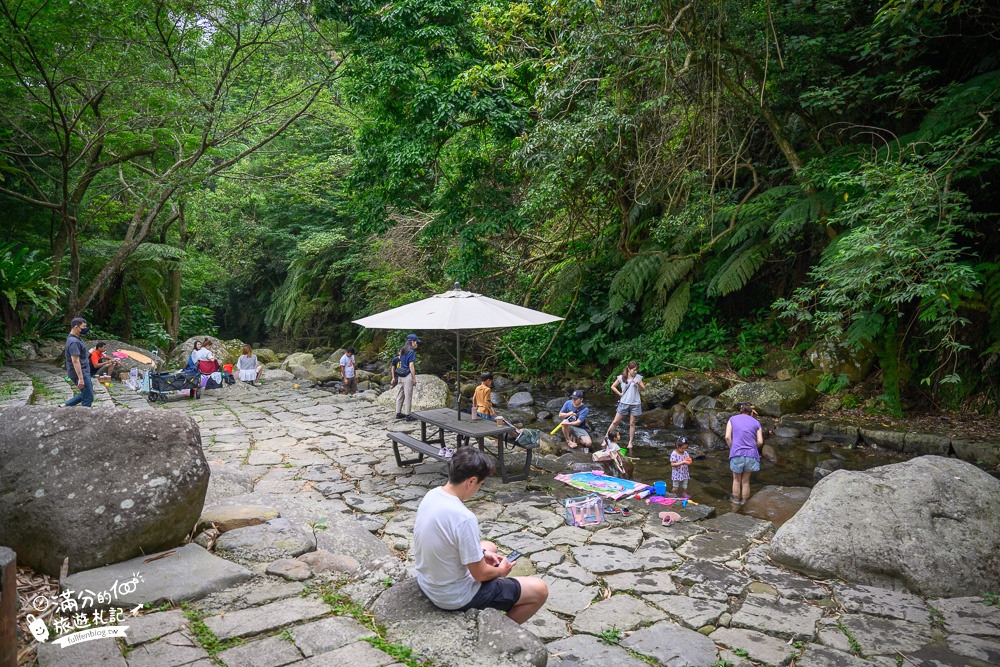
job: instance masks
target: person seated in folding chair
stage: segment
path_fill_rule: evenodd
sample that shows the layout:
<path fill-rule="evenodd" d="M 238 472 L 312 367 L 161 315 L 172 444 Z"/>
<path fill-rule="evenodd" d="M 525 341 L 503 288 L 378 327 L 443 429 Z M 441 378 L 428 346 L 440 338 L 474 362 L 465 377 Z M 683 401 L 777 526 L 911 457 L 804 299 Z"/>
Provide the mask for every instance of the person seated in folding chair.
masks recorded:
<path fill-rule="evenodd" d="M 222 380 L 221 367 L 212 350 L 212 341 L 206 337 L 202 344 L 203 346 L 201 350 L 195 353 L 196 364 L 199 372 L 202 377 L 202 386 L 207 389 L 218 388 L 222 386 Z"/>

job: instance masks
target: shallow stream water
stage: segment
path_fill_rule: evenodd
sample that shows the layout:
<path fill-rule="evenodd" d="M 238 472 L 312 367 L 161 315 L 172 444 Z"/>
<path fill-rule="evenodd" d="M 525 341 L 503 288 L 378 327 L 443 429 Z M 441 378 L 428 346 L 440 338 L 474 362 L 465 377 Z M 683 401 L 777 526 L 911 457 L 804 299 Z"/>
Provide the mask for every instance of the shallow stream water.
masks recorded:
<path fill-rule="evenodd" d="M 801 439 L 769 438 L 764 442 L 774 447 L 780 458 L 776 463 L 762 458 L 760 472 L 753 474 L 751 489 L 755 493 L 766 486 L 810 487 L 814 485 L 814 469 L 820 461 L 836 458 L 842 461 L 846 470 L 862 470 L 899 461 L 906 457 L 864 448 L 850 448 L 830 442 L 810 443 Z M 692 443 L 687 450 L 694 460 L 689 469 L 691 477 L 688 492 L 693 500 L 715 506 L 718 514 L 736 510 L 727 499 L 731 493 L 732 475 L 728 465 L 728 449 L 708 451 Z M 669 490 L 671 477 L 669 456 L 678 438 L 686 435 L 691 442 L 693 437 L 700 429 L 684 429 L 673 427 L 647 429 L 638 424 L 632 456 L 636 457 L 634 479 L 650 484 L 660 480 L 665 481 Z M 588 422 L 591 435 L 598 448 L 614 416 L 616 404 L 613 396 L 588 396 L 587 403 L 591 408 Z M 628 441 L 628 422 L 625 418 L 619 425 L 620 443 L 624 447 Z M 554 426 L 554 422 L 548 420 L 525 425 L 548 433 Z M 536 396 L 536 411 L 550 399 L 558 397 Z M 807 451 L 806 447 L 823 450 L 828 446 L 829 450 L 818 453 Z M 587 455 L 580 455 L 581 461 L 587 460 Z"/>

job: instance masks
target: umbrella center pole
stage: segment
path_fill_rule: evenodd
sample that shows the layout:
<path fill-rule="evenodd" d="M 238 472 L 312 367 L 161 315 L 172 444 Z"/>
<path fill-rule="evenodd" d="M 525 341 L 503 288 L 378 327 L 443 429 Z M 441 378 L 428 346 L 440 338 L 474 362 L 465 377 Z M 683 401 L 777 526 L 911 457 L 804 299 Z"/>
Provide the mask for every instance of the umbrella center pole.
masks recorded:
<path fill-rule="evenodd" d="M 456 398 L 457 420 L 461 422 L 461 365 L 460 342 L 460 333 L 456 330 L 456 353 L 457 361 L 456 384 Z"/>

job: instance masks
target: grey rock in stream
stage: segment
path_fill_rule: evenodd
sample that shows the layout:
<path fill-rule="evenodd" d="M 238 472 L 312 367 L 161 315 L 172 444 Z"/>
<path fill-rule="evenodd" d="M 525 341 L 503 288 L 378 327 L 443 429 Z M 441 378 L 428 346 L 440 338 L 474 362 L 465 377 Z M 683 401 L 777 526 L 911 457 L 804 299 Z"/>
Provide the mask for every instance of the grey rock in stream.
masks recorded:
<path fill-rule="evenodd" d="M 771 557 L 776 561 L 809 575 L 827 578 L 838 577 L 854 583 L 894 589 L 905 588 L 917 594 L 948 597 L 977 594 L 1000 588 L 1000 481 L 970 463 L 934 456 L 922 456 L 907 462 L 874 468 L 863 472 L 840 470 L 819 481 L 803 508 L 778 530 L 772 542 Z"/>
<path fill-rule="evenodd" d="M 116 409 L 91 410 L 24 406 L 0 409 L 0 543 L 15 549 L 19 563 L 56 577 L 65 558 L 69 558 L 69 572 L 78 572 L 180 545 L 199 517 L 209 481 L 209 467 L 204 456 L 198 427 L 190 417 L 175 412 Z"/>
<path fill-rule="evenodd" d="M 794 379 L 782 382 L 756 382 L 739 384 L 720 394 L 718 398 L 720 405 L 734 409 L 742 402 L 751 402 L 760 414 L 776 417 L 786 414 L 802 412 L 812 404 L 818 394 L 814 389 L 800 380 Z"/>

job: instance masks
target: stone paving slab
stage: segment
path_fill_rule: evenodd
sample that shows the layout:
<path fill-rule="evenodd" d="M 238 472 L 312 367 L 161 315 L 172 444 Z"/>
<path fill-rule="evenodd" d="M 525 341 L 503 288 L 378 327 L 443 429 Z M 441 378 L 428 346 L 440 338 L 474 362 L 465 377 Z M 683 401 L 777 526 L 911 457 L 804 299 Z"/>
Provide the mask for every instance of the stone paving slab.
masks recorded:
<path fill-rule="evenodd" d="M 716 586 L 722 590 L 728 595 L 741 595 L 745 589 L 750 583 L 750 579 L 744 575 L 712 562 L 692 559 L 686 561 L 675 570 L 673 574 L 674 579 L 688 585 L 709 584 Z"/>
<path fill-rule="evenodd" d="M 303 656 L 293 643 L 277 635 L 263 639 L 257 640 L 220 652 L 217 657 L 228 667 L 282 667 L 301 660 Z"/>
<path fill-rule="evenodd" d="M 1000 608 L 996 605 L 985 605 L 983 597 L 965 597 L 946 599 L 932 599 L 928 603 L 943 615 L 945 623 L 949 631 L 955 633 L 981 636 L 1000 637 Z"/>
<path fill-rule="evenodd" d="M 994 641 L 988 639 L 966 635 L 950 635 L 947 641 L 950 650 L 959 655 L 983 661 L 992 665 L 1000 665 L 1000 642 Z"/>
<path fill-rule="evenodd" d="M 672 569 L 678 566 L 683 562 L 683 558 L 676 553 L 667 541 L 658 539 L 649 539 L 633 553 L 634 557 L 641 561 L 645 570 L 655 570 Z"/>
<path fill-rule="evenodd" d="M 751 564 L 744 568 L 748 575 L 760 581 L 773 586 L 782 597 L 793 599 L 817 600 L 828 596 L 827 591 L 808 578 L 771 565 L 757 564 Z"/>
<path fill-rule="evenodd" d="M 753 661 L 776 667 L 783 667 L 789 663 L 798 651 L 786 642 L 752 630 L 725 628 L 719 628 L 709 635 L 710 639 L 731 649 L 745 651 Z"/>
<path fill-rule="evenodd" d="M 291 558 L 316 549 L 316 541 L 314 537 L 287 519 L 279 518 L 264 523 L 231 530 L 222 534 L 216 542 L 215 551 L 221 556 L 260 562 L 268 562 L 283 558 Z"/>
<path fill-rule="evenodd" d="M 565 518 L 549 510 L 539 508 L 526 503 L 516 503 L 507 507 L 499 517 L 499 521 L 518 523 L 533 528 L 544 530 L 542 534 L 546 534 L 565 524 Z"/>
<path fill-rule="evenodd" d="M 328 652 L 357 641 L 365 637 L 374 637 L 375 634 L 352 618 L 346 617 L 332 617 L 294 627 L 291 631 L 296 646 L 307 657 Z"/>
<path fill-rule="evenodd" d="M 548 570 L 549 575 L 564 579 L 568 579 L 584 585 L 590 585 L 597 582 L 596 577 L 586 569 L 574 563 L 564 563 L 553 567 Z"/>
<path fill-rule="evenodd" d="M 729 561 L 739 557 L 748 547 L 751 543 L 750 538 L 740 535 L 713 532 L 700 534 L 692 537 L 677 548 L 677 553 L 687 558 L 706 560 L 720 563 Z"/>
<path fill-rule="evenodd" d="M 872 616 L 844 614 L 838 620 L 861 646 L 863 654 L 867 656 L 884 655 L 895 656 L 897 652 L 909 654 L 932 642 L 935 634 L 929 626 L 891 619 L 876 618 Z M 837 622 L 830 619 L 824 619 L 820 622 L 818 635 L 819 643 L 848 653 L 852 652 L 851 643 L 843 631 L 837 627 Z"/>
<path fill-rule="evenodd" d="M 544 607 L 522 625 L 529 630 L 537 637 L 544 642 L 549 642 L 561 639 L 570 635 L 570 631 L 566 622 L 556 616 Z"/>
<path fill-rule="evenodd" d="M 38 667 L 128 667 L 115 640 L 111 639 L 98 639 L 68 646 L 65 648 L 53 643 L 38 644 L 37 655 Z"/>
<path fill-rule="evenodd" d="M 628 571 L 638 571 L 644 568 L 643 562 L 634 556 L 631 552 L 621 548 L 601 545 L 572 547 L 573 555 L 578 564 L 595 574 L 607 574 Z"/>
<path fill-rule="evenodd" d="M 175 632 L 186 627 L 187 621 L 183 614 L 180 610 L 171 610 L 137 617 L 129 619 L 128 624 L 129 628 L 126 632 L 125 643 L 129 646 L 135 646 Z"/>
<path fill-rule="evenodd" d="M 643 538 L 642 531 L 638 528 L 631 528 L 617 527 L 597 531 L 592 534 L 589 541 L 590 545 L 607 545 L 619 547 L 626 549 L 630 551 L 634 551 L 642 544 Z"/>
<path fill-rule="evenodd" d="M 699 522 L 701 527 L 709 531 L 719 531 L 729 534 L 744 537 L 748 539 L 759 539 L 775 527 L 770 521 L 759 519 L 743 514 L 732 512 Z"/>
<path fill-rule="evenodd" d="M 573 622 L 572 627 L 574 632 L 598 635 L 613 627 L 626 632 L 636 629 L 643 623 L 665 619 L 665 614 L 661 611 L 630 595 L 618 594 L 608 599 L 595 603 L 577 615 Z"/>
<path fill-rule="evenodd" d="M 550 653 L 548 667 L 648 667 L 648 663 L 633 657 L 621 647 L 608 645 L 601 642 L 595 637 L 587 635 L 576 635 L 551 643 L 546 646 Z"/>
<path fill-rule="evenodd" d="M 660 665 L 668 667 L 711 666 L 718 660 L 718 651 L 713 641 L 697 632 L 690 630 L 670 621 L 663 621 L 634 633 L 622 642 L 622 646 L 657 660 Z"/>
<path fill-rule="evenodd" d="M 874 663 L 857 657 L 850 653 L 817 644 L 808 644 L 796 661 L 796 667 L 873 667 Z"/>
<path fill-rule="evenodd" d="M 810 641 L 816 636 L 816 624 L 822 616 L 822 610 L 806 603 L 767 596 L 750 594 L 746 599 L 740 609 L 733 616 L 732 627 L 761 631 L 787 639 Z"/>
<path fill-rule="evenodd" d="M 517 532 L 504 535 L 494 541 L 510 550 L 517 550 L 526 555 L 531 555 L 537 552 L 552 549 L 553 545 L 543 538 L 529 532 Z"/>
<path fill-rule="evenodd" d="M 691 629 L 696 630 L 707 625 L 715 625 L 721 615 L 727 611 L 728 605 L 719 602 L 691 598 L 681 595 L 647 595 L 645 599 L 652 602 L 680 624 Z"/>
<path fill-rule="evenodd" d="M 281 628 L 296 622 L 315 619 L 330 613 L 330 608 L 321 601 L 303 598 L 290 598 L 261 606 L 206 618 L 204 624 L 221 640 L 250 636 Z"/>
<path fill-rule="evenodd" d="M 560 545 L 580 546 L 584 545 L 592 533 L 582 528 L 573 526 L 563 525 L 548 534 L 547 539 L 554 544 Z"/>
<path fill-rule="evenodd" d="M 626 591 L 633 591 L 639 594 L 670 594 L 676 592 L 676 587 L 671 579 L 670 574 L 664 571 L 654 572 L 627 572 L 606 576 L 605 581 L 614 592 Z"/>
<path fill-rule="evenodd" d="M 128 581 L 138 572 L 142 577 L 142 582 L 138 583 L 135 592 L 119 596 L 115 605 L 135 605 L 148 603 L 194 601 L 250 579 L 252 575 L 246 568 L 213 555 L 193 543 L 172 550 L 172 555 L 147 562 L 143 562 L 160 554 L 139 557 L 128 561 L 69 575 L 62 583 L 63 590 L 86 591 L 107 591 L 118 581 Z"/>
<path fill-rule="evenodd" d="M 665 540 L 674 548 L 678 547 L 692 536 L 707 532 L 699 523 L 684 521 L 667 526 L 662 526 L 662 520 L 658 517 L 659 512 L 653 512 L 646 520 L 642 528 L 645 538 Z"/>
<path fill-rule="evenodd" d="M 127 655 L 127 660 L 129 667 L 169 667 L 186 665 L 201 660 L 208 660 L 209 656 L 207 652 L 195 639 L 185 632 L 176 632 L 161 638 L 155 642 L 147 643 L 137 647 Z"/>
<path fill-rule="evenodd" d="M 394 501 L 374 495 L 355 493 L 344 493 L 343 498 L 346 504 L 353 509 L 363 512 L 375 514 L 387 511 L 395 507 Z"/>
<path fill-rule="evenodd" d="M 930 611 L 922 599 L 910 593 L 890 590 L 875 587 L 838 583 L 833 586 L 835 598 L 846 611 L 927 624 L 931 622 Z"/>
<path fill-rule="evenodd" d="M 551 577 L 551 573 L 543 577 L 549 588 L 549 595 L 544 608 L 557 613 L 573 616 L 578 614 L 590 605 L 599 591 L 598 586 L 585 586 L 575 581 Z"/>
<path fill-rule="evenodd" d="M 298 667 L 385 667 L 398 664 L 395 659 L 364 641 L 359 641 L 327 653 L 318 655 L 298 663 L 293 663 Z"/>

